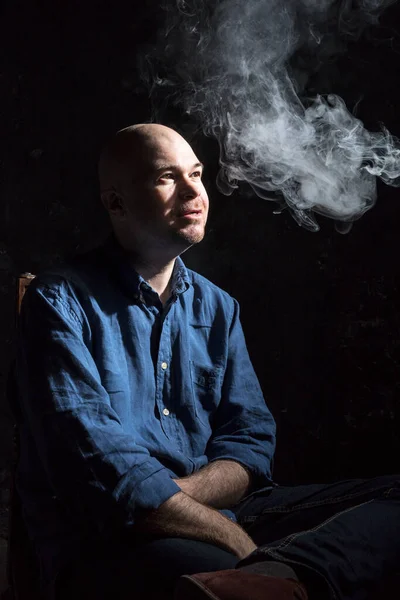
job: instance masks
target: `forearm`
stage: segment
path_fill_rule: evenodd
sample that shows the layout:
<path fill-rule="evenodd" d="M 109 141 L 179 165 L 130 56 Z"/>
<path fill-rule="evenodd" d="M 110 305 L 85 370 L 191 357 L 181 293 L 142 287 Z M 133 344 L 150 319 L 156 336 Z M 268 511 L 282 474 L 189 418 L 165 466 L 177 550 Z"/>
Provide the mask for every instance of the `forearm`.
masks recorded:
<path fill-rule="evenodd" d="M 241 527 L 217 511 L 198 502 L 182 492 L 178 492 L 165 502 L 157 509 L 138 519 L 134 527 L 139 532 L 171 537 L 180 537 L 202 541 L 216 545 L 234 554 L 240 559 L 246 556 L 256 549 L 256 545 Z"/>
<path fill-rule="evenodd" d="M 202 504 L 216 508 L 228 508 L 238 503 L 249 491 L 251 487 L 251 477 L 248 471 L 240 464 L 234 461 L 226 460 L 220 460 L 211 463 L 192 475 L 181 479 L 174 480 L 183 492 Z"/>

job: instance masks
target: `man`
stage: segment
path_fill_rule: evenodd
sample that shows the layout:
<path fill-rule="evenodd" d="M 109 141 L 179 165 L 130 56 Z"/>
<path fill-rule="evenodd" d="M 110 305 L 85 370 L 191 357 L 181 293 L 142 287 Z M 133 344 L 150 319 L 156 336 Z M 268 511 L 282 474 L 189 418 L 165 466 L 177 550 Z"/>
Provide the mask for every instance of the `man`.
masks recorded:
<path fill-rule="evenodd" d="M 203 239 L 208 211 L 208 198 L 202 182 L 202 165 L 187 142 L 176 132 L 162 125 L 142 124 L 119 131 L 100 157 L 99 174 L 102 201 L 110 217 L 114 235 L 103 247 L 38 277 L 27 292 L 21 314 L 18 366 L 19 395 L 23 416 L 18 484 L 26 521 L 40 561 L 44 591 L 48 598 L 171 598 L 176 587 L 176 598 L 267 599 L 272 600 L 318 598 L 364 598 L 369 585 L 397 567 L 400 549 L 398 479 L 382 477 L 371 482 L 356 481 L 326 486 L 279 487 L 272 483 L 271 465 L 275 444 L 275 426 L 250 362 L 240 324 L 236 300 L 185 266 L 178 256 Z M 347 560 L 350 545 L 355 560 Z"/>

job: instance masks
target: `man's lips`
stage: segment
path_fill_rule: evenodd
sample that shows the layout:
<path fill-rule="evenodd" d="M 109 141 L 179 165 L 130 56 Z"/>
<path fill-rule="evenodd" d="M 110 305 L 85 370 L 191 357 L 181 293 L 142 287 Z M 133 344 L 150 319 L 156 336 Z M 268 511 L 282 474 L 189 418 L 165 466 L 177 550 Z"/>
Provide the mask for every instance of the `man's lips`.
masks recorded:
<path fill-rule="evenodd" d="M 184 211 L 178 215 L 181 217 L 195 216 L 199 216 L 202 214 L 202 210 L 200 209 L 194 209 L 190 210 Z"/>

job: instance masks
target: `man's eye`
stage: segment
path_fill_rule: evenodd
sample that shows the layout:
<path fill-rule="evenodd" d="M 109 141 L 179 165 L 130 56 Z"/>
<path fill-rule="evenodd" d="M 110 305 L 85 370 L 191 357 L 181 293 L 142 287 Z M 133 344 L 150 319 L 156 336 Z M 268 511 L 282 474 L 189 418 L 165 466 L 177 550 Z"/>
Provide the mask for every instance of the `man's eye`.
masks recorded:
<path fill-rule="evenodd" d="M 172 179 L 174 177 L 173 173 L 165 173 L 161 175 L 160 179 Z"/>
<path fill-rule="evenodd" d="M 202 174 L 202 172 L 201 171 L 197 171 L 192 173 L 192 177 L 197 178 L 201 178 Z"/>

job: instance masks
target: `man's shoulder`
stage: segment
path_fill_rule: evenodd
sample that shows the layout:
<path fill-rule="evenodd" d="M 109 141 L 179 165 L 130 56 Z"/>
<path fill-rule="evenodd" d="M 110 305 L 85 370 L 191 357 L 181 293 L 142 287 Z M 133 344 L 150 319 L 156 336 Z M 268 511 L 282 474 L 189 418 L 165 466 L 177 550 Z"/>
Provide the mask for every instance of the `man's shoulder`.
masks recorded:
<path fill-rule="evenodd" d="M 219 301 L 232 307 L 235 301 L 229 293 L 202 275 L 188 268 L 187 270 L 190 280 L 193 287 L 195 296 L 208 297 L 216 301 Z"/>
<path fill-rule="evenodd" d="M 74 291 L 88 292 L 96 281 L 98 285 L 102 279 L 107 276 L 106 268 L 101 263 L 100 257 L 102 253 L 102 248 L 101 246 L 92 250 L 65 259 L 61 262 L 46 268 L 38 273 L 29 287 L 33 290 L 37 290 L 47 295 L 55 294 L 59 296 L 68 295 Z"/>

